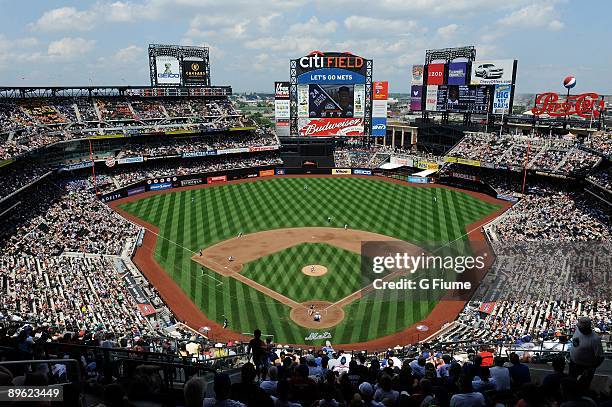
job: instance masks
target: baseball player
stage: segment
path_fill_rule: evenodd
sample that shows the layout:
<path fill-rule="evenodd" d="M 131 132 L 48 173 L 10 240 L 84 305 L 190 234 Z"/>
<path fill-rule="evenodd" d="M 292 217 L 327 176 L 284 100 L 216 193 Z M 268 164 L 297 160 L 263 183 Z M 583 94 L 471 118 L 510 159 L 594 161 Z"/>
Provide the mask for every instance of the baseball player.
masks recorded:
<path fill-rule="evenodd" d="M 314 312 L 315 309 L 314 304 L 311 304 L 308 310 L 308 316 L 312 316 Z"/>
<path fill-rule="evenodd" d="M 311 267 L 311 273 L 313 273 L 314 275 L 315 271 L 315 267 L 313 264 Z"/>

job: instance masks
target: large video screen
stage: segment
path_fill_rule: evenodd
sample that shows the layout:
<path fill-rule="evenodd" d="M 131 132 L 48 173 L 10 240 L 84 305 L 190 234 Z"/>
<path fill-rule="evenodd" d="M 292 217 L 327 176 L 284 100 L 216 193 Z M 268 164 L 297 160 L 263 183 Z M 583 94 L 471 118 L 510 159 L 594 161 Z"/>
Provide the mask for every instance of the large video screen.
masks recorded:
<path fill-rule="evenodd" d="M 354 85 L 309 85 L 309 118 L 330 118 L 334 117 L 343 118 L 349 118 L 354 117 Z"/>
<path fill-rule="evenodd" d="M 489 105 L 489 88 L 485 86 L 449 85 L 443 85 L 435 87 L 428 86 L 428 101 L 427 110 L 436 111 L 482 113 L 486 113 Z"/>

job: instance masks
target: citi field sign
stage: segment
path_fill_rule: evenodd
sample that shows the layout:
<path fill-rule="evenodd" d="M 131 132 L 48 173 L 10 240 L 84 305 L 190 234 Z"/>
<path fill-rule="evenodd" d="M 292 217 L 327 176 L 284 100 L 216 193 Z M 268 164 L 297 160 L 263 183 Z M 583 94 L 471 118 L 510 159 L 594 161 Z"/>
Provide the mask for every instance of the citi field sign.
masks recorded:
<path fill-rule="evenodd" d="M 312 51 L 311 53 L 295 60 L 295 66 L 299 84 L 319 84 L 323 83 L 336 84 L 352 84 L 365 83 L 366 67 L 366 61 L 363 57 L 357 56 L 347 52 L 330 52 Z"/>

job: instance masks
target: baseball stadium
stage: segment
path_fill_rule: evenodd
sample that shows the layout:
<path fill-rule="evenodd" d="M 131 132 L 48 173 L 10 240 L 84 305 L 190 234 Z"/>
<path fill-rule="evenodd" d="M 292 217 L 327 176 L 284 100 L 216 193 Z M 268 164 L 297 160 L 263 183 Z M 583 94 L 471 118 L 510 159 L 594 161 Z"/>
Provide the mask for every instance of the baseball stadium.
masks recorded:
<path fill-rule="evenodd" d="M 33 7 L 14 16 L 26 29 L 8 21 L 0 36 L 0 112 L 0 405 L 309 407 L 314 406 L 608 406 L 612 401 L 612 205 L 610 88 L 577 70 L 550 81 L 539 74 L 545 55 L 528 56 L 515 47 L 467 46 L 444 48 L 446 32 L 463 29 L 455 24 L 437 29 L 434 42 L 421 38 L 391 59 L 392 45 L 374 49 L 350 38 L 358 24 L 396 29 L 399 17 L 348 16 L 342 24 L 313 15 L 314 6 L 231 4 L 236 19 L 250 10 L 238 27 L 218 26 L 218 15 L 198 4 L 162 0 Z M 145 30 L 167 18 L 187 21 L 190 30 L 172 40 L 186 45 L 135 42 L 160 37 Z M 541 13 L 555 19 L 544 26 L 562 36 L 567 30 L 555 8 L 574 9 L 575 5 L 554 3 Z M 95 38 L 111 26 L 126 36 L 104 35 L 124 48 L 110 55 Z M 498 17 L 501 25 L 532 15 L 532 6 L 507 5 L 512 14 Z M 280 32 L 273 20 L 283 17 L 296 22 Z M 308 36 L 318 30 L 339 41 Z M 302 22 L 295 6 L 313 17 Z M 28 32 L 24 38 L 9 33 L 14 29 Z M 56 67 L 54 75 L 43 72 L 43 66 Z"/>

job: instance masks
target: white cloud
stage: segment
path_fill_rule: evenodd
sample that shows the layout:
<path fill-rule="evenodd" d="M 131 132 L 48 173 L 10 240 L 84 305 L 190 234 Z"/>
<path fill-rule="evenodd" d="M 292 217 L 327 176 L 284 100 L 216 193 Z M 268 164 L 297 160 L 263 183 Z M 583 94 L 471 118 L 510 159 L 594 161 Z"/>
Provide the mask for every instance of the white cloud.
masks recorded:
<path fill-rule="evenodd" d="M 407 34 L 412 31 L 417 27 L 416 21 L 410 20 L 399 20 L 385 19 L 363 16 L 354 15 L 348 17 L 344 20 L 344 24 L 348 31 L 371 33 L 374 31 L 380 33 Z"/>
<path fill-rule="evenodd" d="M 257 55 L 256 55 L 253 61 L 252 66 L 256 71 L 263 71 L 267 69 L 270 58 L 270 55 L 266 53 L 261 53 Z"/>
<path fill-rule="evenodd" d="M 331 20 L 325 23 L 320 22 L 316 16 L 312 16 L 310 19 L 303 23 L 296 23 L 289 26 L 288 33 L 294 35 L 308 35 L 323 36 L 335 33 L 337 28 L 337 24 L 335 20 Z"/>
<path fill-rule="evenodd" d="M 146 56 L 144 48 L 134 45 L 130 45 L 129 47 L 123 48 L 119 50 L 115 53 L 114 57 L 117 61 L 126 62 L 130 62 L 145 58 L 145 54 Z"/>
<path fill-rule="evenodd" d="M 269 31 L 272 26 L 273 20 L 274 20 L 281 16 L 281 14 L 279 13 L 271 13 L 271 14 L 263 16 L 258 17 L 257 19 L 257 23 L 260 30 L 265 31 Z"/>
<path fill-rule="evenodd" d="M 34 31 L 43 31 L 47 32 L 52 31 L 72 30 L 81 31 L 87 31 L 93 29 L 94 15 L 91 11 L 79 11 L 73 7 L 62 7 L 47 11 L 34 23 L 30 24 L 30 29 Z"/>
<path fill-rule="evenodd" d="M 534 0 L 506 0 L 502 3 L 488 0 L 379 0 L 373 3 L 369 0 L 317 0 L 317 4 L 319 8 L 328 12 L 335 11 L 344 11 L 351 8 L 358 10 L 370 9 L 373 15 L 378 15 L 387 18 L 391 15 L 394 18 L 405 17 L 414 18 L 417 16 L 429 15 L 456 18 L 464 18 L 474 14 L 479 14 L 490 11 L 506 10 L 510 10 L 523 5 Z"/>
<path fill-rule="evenodd" d="M 88 40 L 81 38 L 64 37 L 64 38 L 49 43 L 47 52 L 50 57 L 55 57 L 61 59 L 69 59 L 88 52 L 93 49 L 95 42 L 94 40 Z"/>
<path fill-rule="evenodd" d="M 190 20 L 190 28 L 185 35 L 192 37 L 208 38 L 210 37 L 229 38 L 240 38 L 245 34 L 250 23 L 250 19 L 237 19 L 229 18 L 225 16 L 217 14 L 198 14 Z"/>
<path fill-rule="evenodd" d="M 458 25 L 453 23 L 439 28 L 436 31 L 439 36 L 444 37 L 450 37 L 454 36 L 457 32 L 459 28 L 459 26 Z"/>
<path fill-rule="evenodd" d="M 118 22 L 122 22 L 133 21 L 138 17 L 135 13 L 139 8 L 132 4 L 127 2 L 117 1 L 110 4 L 97 7 L 97 10 L 102 14 L 106 14 L 106 18 L 110 21 Z"/>
<path fill-rule="evenodd" d="M 513 12 L 499 20 L 499 23 L 505 26 L 514 27 L 520 27 L 537 28 L 544 27 L 553 30 L 558 30 L 563 28 L 564 24 L 557 18 L 558 14 L 555 9 L 553 4 L 549 3 L 534 3 Z"/>

